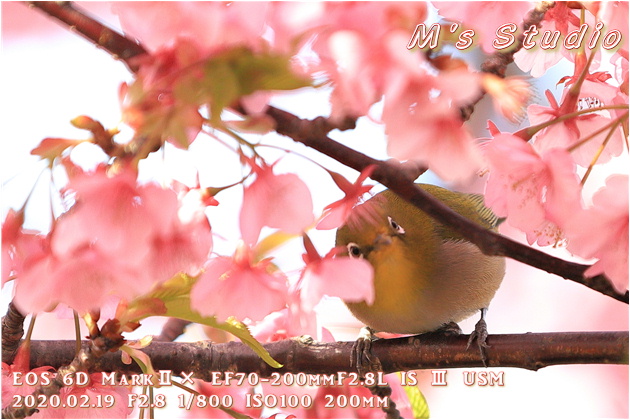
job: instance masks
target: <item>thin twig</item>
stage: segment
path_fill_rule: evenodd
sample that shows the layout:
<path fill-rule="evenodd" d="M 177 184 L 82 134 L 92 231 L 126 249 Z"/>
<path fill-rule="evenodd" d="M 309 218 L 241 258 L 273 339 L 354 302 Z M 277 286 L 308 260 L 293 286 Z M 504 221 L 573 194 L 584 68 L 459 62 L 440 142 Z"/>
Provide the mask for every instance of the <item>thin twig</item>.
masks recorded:
<path fill-rule="evenodd" d="M 523 31 L 516 38 L 515 42 L 508 52 L 504 52 L 498 51 L 489 56 L 481 65 L 481 71 L 485 73 L 490 73 L 498 76 L 504 79 L 508 65 L 514 61 L 514 55 L 521 49 L 524 38 L 524 31 L 528 29 L 532 26 L 539 28 L 546 12 L 554 6 L 555 2 L 542 1 L 538 3 L 535 8 L 528 13 L 524 19 L 522 25 Z M 461 116 L 464 121 L 469 120 L 478 102 L 482 100 L 486 93 L 483 90 L 478 97 L 473 100 L 468 104 L 460 109 Z"/>

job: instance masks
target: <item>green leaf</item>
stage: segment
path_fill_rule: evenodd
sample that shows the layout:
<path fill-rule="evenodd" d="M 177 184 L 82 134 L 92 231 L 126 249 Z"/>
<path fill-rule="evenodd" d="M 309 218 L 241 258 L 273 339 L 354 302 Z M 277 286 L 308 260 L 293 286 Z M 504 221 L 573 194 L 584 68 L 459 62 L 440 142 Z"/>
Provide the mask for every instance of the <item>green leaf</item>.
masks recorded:
<path fill-rule="evenodd" d="M 423 394 L 420 390 L 418 386 L 402 386 L 409 400 L 413 415 L 415 419 L 429 419 L 430 415 L 428 404 Z M 400 371 L 397 375 L 401 376 Z"/>
<path fill-rule="evenodd" d="M 210 117 L 212 125 L 220 125 L 220 120 L 221 114 L 224 108 L 232 104 L 239 96 L 239 80 L 238 80 L 229 64 L 219 59 L 213 59 L 208 62 L 204 69 L 205 75 L 202 89 L 207 92 L 207 100 L 210 105 Z"/>
<path fill-rule="evenodd" d="M 190 308 L 190 300 L 188 296 L 180 296 L 165 302 L 167 309 L 165 316 L 178 318 L 220 329 L 233 334 L 260 356 L 266 363 L 275 368 L 279 368 L 284 366 L 272 358 L 262 344 L 255 339 L 245 324 L 233 318 L 229 318 L 226 322 L 222 323 L 218 322 L 215 317 L 205 317 Z"/>
<path fill-rule="evenodd" d="M 198 100 L 200 104 L 209 103 L 211 124 L 215 126 L 221 125 L 221 112 L 227 107 L 235 105 L 239 99 L 258 91 L 291 90 L 313 85 L 310 79 L 296 74 L 292 71 L 290 63 L 291 56 L 265 52 L 256 53 L 246 48 L 235 48 L 210 57 L 203 67 L 203 74 L 200 85 L 196 87 L 188 82 L 184 82 L 176 91 L 176 96 L 188 102 Z"/>
<path fill-rule="evenodd" d="M 276 248 L 283 245 L 289 241 L 300 236 L 299 234 L 290 234 L 279 230 L 272 233 L 267 236 L 258 243 L 255 248 L 255 254 L 256 252 L 255 260 L 259 260 Z"/>
<path fill-rule="evenodd" d="M 250 51 L 243 51 L 237 58 L 234 64 L 234 69 L 237 77 L 240 82 L 241 90 L 241 95 L 247 95 L 259 90 L 292 90 L 308 86 L 311 84 L 310 80 L 298 76 L 291 71 L 290 64 L 290 57 L 277 54 L 261 54 L 255 55 Z"/>
<path fill-rule="evenodd" d="M 160 315 L 177 318 L 223 330 L 232 334 L 237 337 L 261 357 L 266 363 L 275 368 L 279 368 L 283 366 L 272 358 L 262 344 L 255 339 L 245 324 L 233 318 L 229 318 L 226 322 L 221 323 L 217 321 L 215 317 L 205 317 L 190 308 L 190 292 L 197 279 L 184 274 L 180 274 L 167 281 L 145 298 L 156 298 L 161 300 L 164 304 L 166 308 L 166 313 Z"/>

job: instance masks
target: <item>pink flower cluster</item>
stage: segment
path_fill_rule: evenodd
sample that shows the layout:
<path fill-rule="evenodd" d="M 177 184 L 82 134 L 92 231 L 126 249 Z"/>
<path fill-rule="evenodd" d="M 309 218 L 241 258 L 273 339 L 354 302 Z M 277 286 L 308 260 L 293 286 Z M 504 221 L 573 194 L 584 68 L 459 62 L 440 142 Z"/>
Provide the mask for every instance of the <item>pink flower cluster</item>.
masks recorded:
<path fill-rule="evenodd" d="M 247 159 L 256 174 L 256 179 L 244 189 L 243 203 L 240 216 L 242 238 L 232 258 L 222 256 L 210 259 L 205 266 L 204 270 L 191 292 L 191 307 L 205 316 L 216 316 L 220 322 L 231 316 L 252 321 L 259 321 L 272 312 L 289 307 L 292 325 L 299 326 L 291 330 L 297 334 L 311 333 L 315 325 L 313 309 L 324 295 L 371 301 L 373 297 L 371 266 L 365 261 L 336 256 L 338 250 L 334 249 L 323 258 L 319 255 L 308 237 L 304 236 L 305 252 L 304 257 L 305 265 L 296 284 L 291 285 L 288 278 L 272 263 L 271 258 L 262 258 L 258 255 L 257 244 L 260 233 L 264 226 L 278 229 L 284 233 L 297 236 L 303 233 L 314 223 L 312 199 L 306 184 L 295 174 L 274 174 L 273 165 L 258 165 L 255 161 Z M 351 187 L 348 181 L 348 197 L 330 206 L 345 209 L 351 208 L 367 189 L 360 185 L 367 175 L 359 176 L 358 184 Z M 336 217 L 336 223 L 343 224 L 344 217 Z"/>
<path fill-rule="evenodd" d="M 3 228 L 9 234 L 3 236 L 3 267 L 10 267 L 16 277 L 15 303 L 22 312 L 27 313 L 50 310 L 62 302 L 81 313 L 100 308 L 111 296 L 124 299 L 132 299 L 150 291 L 153 286 L 169 279 L 179 272 L 197 274 L 205 262 L 212 247 L 212 236 L 210 226 L 201 206 L 184 219 L 179 214 L 182 210 L 175 192 L 154 184 L 138 185 L 135 171 L 124 168 L 112 175 L 102 166 L 91 172 L 79 172 L 72 177 L 65 191 L 66 198 L 76 201 L 71 209 L 56 220 L 50 233 L 45 237 L 24 232 L 17 226 L 15 213 L 9 213 Z M 10 273 L 3 273 L 4 282 Z"/>
<path fill-rule="evenodd" d="M 169 92 L 186 87 L 180 80 L 191 77 L 185 66 L 193 56 L 201 58 L 241 46 L 256 51 L 269 50 L 295 56 L 291 64 L 296 73 L 314 75 L 323 74 L 333 89 L 331 94 L 332 118 L 357 117 L 368 115 L 372 106 L 384 98 L 381 120 L 387 129 L 389 155 L 402 160 L 415 160 L 427 165 L 445 179 L 463 179 L 481 167 L 481 158 L 477 147 L 461 120 L 458 109 L 481 93 L 480 78 L 463 64 L 443 69 L 438 76 L 421 53 L 407 51 L 404 46 L 415 25 L 427 18 L 426 4 L 401 2 L 297 4 L 274 2 L 247 7 L 237 4 L 120 4 L 115 7 L 124 29 L 137 37 L 154 52 L 152 58 L 144 61 L 138 77 L 144 80 L 144 88 L 131 90 L 123 86 L 126 120 L 134 126 L 160 131 L 167 141 L 172 141 L 184 147 L 192 141 L 200 126 L 199 115 L 194 106 L 179 106 Z M 159 74 L 168 69 L 160 83 L 171 86 L 162 92 L 158 85 L 147 83 L 148 74 Z M 243 98 L 241 104 L 247 107 L 253 97 L 268 102 L 270 95 L 261 94 Z M 151 26 L 146 24 L 146 16 L 154 16 Z M 456 158 L 461 164 L 454 166 L 449 163 Z M 256 110 L 265 109 L 258 103 Z M 311 54 L 298 54 L 307 50 Z M 175 22 L 171 16 L 179 16 Z"/>
<path fill-rule="evenodd" d="M 592 197 L 586 196 L 582 186 L 589 181 L 598 167 L 627 152 L 628 96 L 628 31 L 627 24 L 628 2 L 585 3 L 585 9 L 559 1 L 546 13 L 539 32 L 558 31 L 562 38 L 586 23 L 589 28 L 596 22 L 605 21 L 609 30 L 619 30 L 624 41 L 611 55 L 609 71 L 596 71 L 601 53 L 598 45 L 579 50 L 524 48 L 515 55 L 516 64 L 537 78 L 565 57 L 574 64 L 574 74 L 559 80 L 565 85 L 559 101 L 549 90 L 544 93 L 550 105 L 533 104 L 526 109 L 531 126 L 515 134 L 501 133 L 492 126 L 493 139 L 484 146 L 484 153 L 490 173 L 486 187 L 486 202 L 500 217 L 507 217 L 507 223 L 526 233 L 528 242 L 543 245 L 566 243 L 568 250 L 580 257 L 598 260 L 585 274 L 591 276 L 604 273 L 621 292 L 628 287 L 628 173 L 610 175 Z"/>

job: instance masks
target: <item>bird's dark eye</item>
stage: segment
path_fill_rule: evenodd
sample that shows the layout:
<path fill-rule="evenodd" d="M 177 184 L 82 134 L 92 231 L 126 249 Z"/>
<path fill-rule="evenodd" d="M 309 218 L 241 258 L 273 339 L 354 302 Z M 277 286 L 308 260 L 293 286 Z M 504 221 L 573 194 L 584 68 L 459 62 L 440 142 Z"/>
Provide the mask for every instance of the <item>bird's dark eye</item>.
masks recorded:
<path fill-rule="evenodd" d="M 351 242 L 347 246 L 349 256 L 353 258 L 362 258 L 363 256 L 362 252 L 359 246 L 355 243 Z"/>
<path fill-rule="evenodd" d="M 390 217 L 388 215 L 388 220 L 391 227 L 396 233 L 401 234 L 401 235 L 405 233 L 405 231 L 403 227 L 401 226 L 395 221 Z"/>

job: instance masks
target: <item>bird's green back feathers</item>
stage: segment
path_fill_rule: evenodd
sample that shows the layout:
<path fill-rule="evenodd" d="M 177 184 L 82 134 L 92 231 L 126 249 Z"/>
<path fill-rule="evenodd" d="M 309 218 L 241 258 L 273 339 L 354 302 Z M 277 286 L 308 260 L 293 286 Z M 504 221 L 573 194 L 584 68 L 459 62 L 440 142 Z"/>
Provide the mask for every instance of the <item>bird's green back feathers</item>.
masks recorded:
<path fill-rule="evenodd" d="M 485 206 L 483 195 L 457 192 L 433 185 L 427 184 L 415 184 L 425 191 L 441 201 L 457 213 L 478 224 L 490 230 L 496 230 L 501 221 L 490 209 Z M 380 194 L 385 194 L 389 206 L 405 212 L 421 212 L 421 211 L 392 192 L 387 190 Z M 459 240 L 464 239 L 462 235 L 451 228 L 434 221 L 434 229 L 437 235 L 446 240 Z"/>

